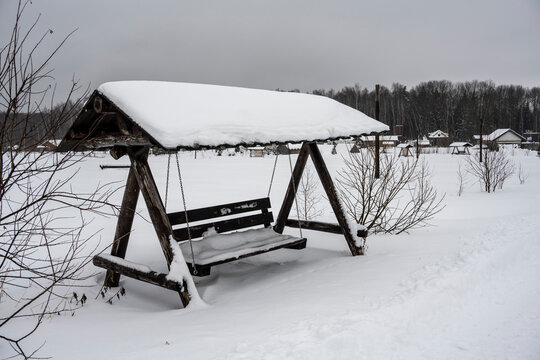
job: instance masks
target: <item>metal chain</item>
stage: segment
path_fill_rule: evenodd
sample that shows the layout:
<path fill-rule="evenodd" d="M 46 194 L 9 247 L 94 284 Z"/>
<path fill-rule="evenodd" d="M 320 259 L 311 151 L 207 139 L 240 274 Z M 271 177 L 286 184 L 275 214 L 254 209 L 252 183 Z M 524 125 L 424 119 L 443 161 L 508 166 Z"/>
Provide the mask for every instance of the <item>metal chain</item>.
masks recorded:
<path fill-rule="evenodd" d="M 166 183 L 165 202 L 165 209 L 167 209 L 168 196 L 169 184 L 170 165 L 171 157 L 171 152 L 169 152 L 168 157 L 168 162 L 166 179 Z"/>
<path fill-rule="evenodd" d="M 193 247 L 190 228 L 188 217 L 187 209 L 183 185 L 179 161 L 178 152 L 175 153 L 176 159 L 177 167 L 181 193 L 183 204 L 186 223 L 186 226 L 188 234 L 188 239 L 190 247 L 192 260 L 193 274 L 197 276 L 197 270 L 195 264 L 194 252 Z"/>
<path fill-rule="evenodd" d="M 271 190 L 274 178 L 276 167 L 278 159 L 279 153 L 276 152 L 276 156 L 273 168 L 271 179 L 268 191 L 267 197 L 271 196 L 270 195 Z"/>
<path fill-rule="evenodd" d="M 293 176 L 293 172 L 291 156 L 291 152 L 288 144 L 287 143 L 288 155 L 289 163 L 291 175 L 291 179 L 293 187 L 295 204 L 296 205 L 296 209 L 298 220 L 298 226 L 301 239 L 302 237 L 303 239 L 301 224 L 299 209 L 297 198 L 297 192 L 295 182 Z"/>

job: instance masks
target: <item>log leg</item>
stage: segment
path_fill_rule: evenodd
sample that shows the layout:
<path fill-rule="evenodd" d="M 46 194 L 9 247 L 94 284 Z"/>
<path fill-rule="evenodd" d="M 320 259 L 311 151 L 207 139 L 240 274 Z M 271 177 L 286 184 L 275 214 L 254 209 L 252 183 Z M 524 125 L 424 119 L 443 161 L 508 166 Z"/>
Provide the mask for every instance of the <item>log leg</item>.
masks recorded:
<path fill-rule="evenodd" d="M 274 230 L 278 233 L 283 233 L 286 221 L 288 217 L 294 201 L 296 193 L 295 192 L 298 188 L 302 175 L 304 169 L 309 156 L 309 152 L 308 143 L 304 143 L 302 146 L 295 165 L 284 200 L 283 201 L 281 208 L 274 226 Z"/>
<path fill-rule="evenodd" d="M 332 179 L 325 164 L 324 160 L 318 148 L 316 143 L 309 143 L 309 151 L 315 167 L 328 198 L 339 224 L 343 231 L 344 236 L 351 252 L 352 256 L 363 255 L 363 251 L 362 248 L 356 245 L 355 238 L 349 226 L 338 197 L 339 196 L 336 190 Z"/>
<path fill-rule="evenodd" d="M 136 177 L 142 194 L 144 198 L 150 217 L 169 268 L 174 258 L 174 254 L 171 247 L 169 237 L 172 233 L 172 228 L 155 182 L 150 168 L 147 161 L 149 148 L 134 149 L 130 149 L 129 154 L 130 159 L 135 170 Z M 189 302 L 189 295 L 185 286 L 184 293 L 180 292 L 180 297 L 185 308 Z"/>
<path fill-rule="evenodd" d="M 111 250 L 111 255 L 121 258 L 125 258 L 135 212 L 140 190 L 135 173 L 134 167 L 131 166 L 126 184 L 122 203 L 117 223 L 114 241 Z M 119 284 L 120 274 L 108 269 L 103 286 L 110 287 L 117 287 Z"/>

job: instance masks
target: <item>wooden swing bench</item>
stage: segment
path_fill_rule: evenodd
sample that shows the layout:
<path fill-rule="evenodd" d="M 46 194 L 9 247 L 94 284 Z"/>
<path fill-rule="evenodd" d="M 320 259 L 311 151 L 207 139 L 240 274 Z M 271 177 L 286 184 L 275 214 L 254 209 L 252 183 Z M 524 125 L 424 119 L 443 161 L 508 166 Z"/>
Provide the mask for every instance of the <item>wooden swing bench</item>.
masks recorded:
<path fill-rule="evenodd" d="M 179 243 L 191 273 L 198 276 L 208 276 L 212 266 L 226 263 L 283 248 L 294 249 L 302 249 L 306 247 L 307 239 L 275 233 L 270 227 L 274 219 L 270 207 L 270 198 L 262 198 L 184 211 L 169 213 L 167 215 L 173 228 L 173 238 Z M 237 230 L 255 227 L 261 225 L 265 227 L 257 229 L 259 237 L 253 230 L 229 233 Z M 228 233 L 227 235 L 213 236 L 205 236 L 209 229 L 213 229 L 217 234 Z M 237 234 L 253 238 L 247 241 L 239 241 Z M 191 254 L 190 238 L 194 240 L 191 244 L 193 248 L 193 259 L 188 255 Z M 261 234 L 260 229 L 269 229 Z M 191 225 L 197 222 L 205 222 L 201 224 Z M 189 225 L 188 229 L 186 218 L 186 212 Z"/>
<path fill-rule="evenodd" d="M 130 166 L 110 255 L 94 256 L 93 263 L 108 270 L 104 282 L 105 287 L 118 287 L 121 274 L 178 292 L 184 307 L 191 302 L 194 283 L 188 271 L 199 276 L 209 275 L 213 266 L 283 248 L 302 249 L 306 247 L 306 239 L 283 234 L 285 226 L 342 234 L 352 255 L 363 255 L 363 248 L 356 238 L 368 236 L 365 231 L 355 232 L 348 222 L 332 179 L 316 142 L 373 134 L 378 138 L 378 133 L 390 130 L 387 126 L 328 98 L 306 95 L 196 84 L 145 82 L 118 82 L 104 84 L 92 94 L 59 146 L 59 151 L 84 151 L 90 149 L 108 150 L 115 160 L 129 155 Z M 255 144 L 285 144 L 291 142 L 303 142 L 293 168 L 290 156 L 291 177 L 274 226 L 269 197 L 189 210 L 186 207 L 177 152 L 176 159 L 184 207 L 183 211 L 170 213 L 166 211 L 167 191 L 163 203 L 148 161 L 149 150 L 155 148 L 169 152 L 181 150 L 216 149 L 222 146 L 235 146 Z M 144 265 L 125 260 L 139 194 L 142 195 L 168 268 L 175 264 L 175 272 L 166 274 L 156 272 Z M 289 216 L 308 157 L 311 158 L 338 224 L 293 220 Z M 217 113 L 213 107 L 201 106 L 198 99 L 211 97 L 222 99 Z M 268 127 L 268 114 L 279 108 L 280 127 Z M 161 114 L 170 114 L 170 122 L 156 115 L 156 108 L 162 109 Z M 216 130 L 215 118 L 225 119 Z M 184 99 L 181 105 L 169 99 Z M 181 254 L 171 239 L 179 242 Z M 304 136 L 300 135 L 309 126 L 309 130 Z M 195 123 L 193 114 L 198 114 Z"/>

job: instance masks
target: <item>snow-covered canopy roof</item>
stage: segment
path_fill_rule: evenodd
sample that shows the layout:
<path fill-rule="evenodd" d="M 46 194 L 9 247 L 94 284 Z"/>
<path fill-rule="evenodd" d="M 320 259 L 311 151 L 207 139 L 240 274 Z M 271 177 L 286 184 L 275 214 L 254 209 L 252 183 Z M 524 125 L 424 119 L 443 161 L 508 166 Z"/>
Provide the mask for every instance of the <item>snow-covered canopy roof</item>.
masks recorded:
<path fill-rule="evenodd" d="M 454 142 L 449 145 L 451 147 L 470 147 L 473 145 L 467 142 Z"/>
<path fill-rule="evenodd" d="M 384 132 L 389 130 L 388 126 L 371 118 L 359 111 L 326 97 L 306 94 L 200 84 L 147 81 L 122 81 L 105 83 L 98 87 L 97 91 L 138 125 L 163 147 L 170 149 L 184 147 L 213 147 L 222 145 L 259 144 L 309 141 L 329 139 Z"/>
<path fill-rule="evenodd" d="M 397 147 L 398 148 L 410 148 L 414 146 L 408 143 L 400 143 L 402 144 L 398 144 Z"/>

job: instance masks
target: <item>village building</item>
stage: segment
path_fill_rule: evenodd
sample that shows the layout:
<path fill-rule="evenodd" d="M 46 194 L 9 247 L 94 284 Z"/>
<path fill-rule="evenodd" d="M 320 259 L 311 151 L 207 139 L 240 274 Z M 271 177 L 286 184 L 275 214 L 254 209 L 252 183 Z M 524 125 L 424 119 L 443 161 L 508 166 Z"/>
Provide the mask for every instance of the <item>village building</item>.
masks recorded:
<path fill-rule="evenodd" d="M 523 135 L 526 139 L 527 142 L 538 143 L 540 143 L 540 132 L 536 131 L 528 130 L 526 130 Z"/>
<path fill-rule="evenodd" d="M 450 141 L 450 139 L 448 133 L 444 132 L 441 130 L 437 130 L 431 133 L 430 134 L 429 132 L 427 137 L 433 146 L 441 147 L 445 147 L 449 145 Z"/>
<path fill-rule="evenodd" d="M 379 138 L 380 146 L 384 149 L 396 147 L 400 142 L 399 135 L 382 135 L 384 136 L 379 136 Z M 374 147 L 375 145 L 375 136 L 362 136 L 361 138 L 360 136 L 360 141 L 363 145 L 365 147 Z"/>
<path fill-rule="evenodd" d="M 494 131 L 490 134 L 482 136 L 482 142 L 489 144 L 490 143 L 493 145 L 521 145 L 522 142 L 527 140 L 525 138 L 513 130 L 509 128 L 505 129 L 498 129 Z M 480 135 L 473 135 L 476 144 L 480 144 Z"/>
<path fill-rule="evenodd" d="M 431 144 L 430 140 L 426 137 L 425 136 L 421 139 L 419 140 L 414 139 L 416 140 L 409 141 L 409 144 L 416 147 L 416 146 L 418 142 L 418 146 L 422 148 L 426 148 L 431 146 Z"/>
<path fill-rule="evenodd" d="M 277 155 L 299 154 L 301 146 L 301 144 L 281 144 L 279 145 L 278 145 L 275 151 Z"/>
<path fill-rule="evenodd" d="M 253 147 L 248 147 L 248 149 L 250 153 L 250 157 L 264 157 L 265 147 L 261 146 L 255 146 Z"/>

